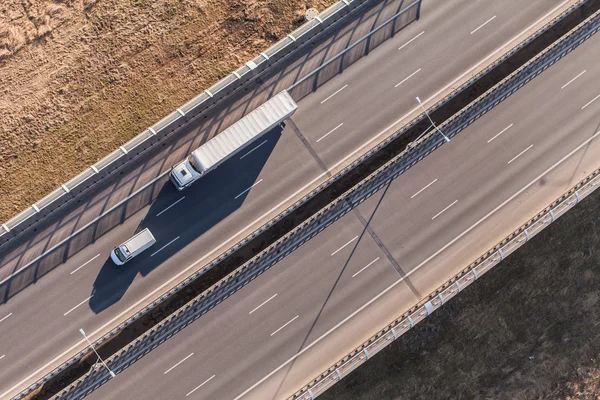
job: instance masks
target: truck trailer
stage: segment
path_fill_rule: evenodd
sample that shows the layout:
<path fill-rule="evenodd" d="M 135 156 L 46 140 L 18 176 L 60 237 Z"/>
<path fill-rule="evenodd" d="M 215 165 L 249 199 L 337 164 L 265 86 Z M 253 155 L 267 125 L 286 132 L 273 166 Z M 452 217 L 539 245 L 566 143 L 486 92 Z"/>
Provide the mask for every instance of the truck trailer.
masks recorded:
<path fill-rule="evenodd" d="M 192 152 L 190 156 L 173 167 L 170 174 L 170 179 L 178 190 L 182 190 L 211 171 L 281 123 L 295 112 L 297 105 L 286 90 L 285 90 L 270 99 L 222 132 Z"/>

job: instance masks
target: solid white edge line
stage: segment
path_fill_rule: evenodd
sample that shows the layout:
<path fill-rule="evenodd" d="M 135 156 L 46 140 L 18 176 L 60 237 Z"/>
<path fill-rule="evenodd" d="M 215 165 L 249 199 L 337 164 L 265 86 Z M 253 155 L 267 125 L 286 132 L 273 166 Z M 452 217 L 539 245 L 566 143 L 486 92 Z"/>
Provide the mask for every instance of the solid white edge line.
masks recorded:
<path fill-rule="evenodd" d="M 317 144 L 319 142 L 326 137 L 342 126 L 343 126 L 343 123 L 340 123 L 340 124 L 321 137 L 317 140 L 316 139 Z"/>
<path fill-rule="evenodd" d="M 458 202 L 458 199 L 456 200 L 431 218 L 433 220 L 446 211 Z"/>
<path fill-rule="evenodd" d="M 533 144 L 531 144 L 531 145 L 510 160 L 508 161 L 508 165 L 509 164 L 514 161 L 522 155 L 533 147 Z"/>
<path fill-rule="evenodd" d="M 263 181 L 263 179 L 261 179 L 255 183 L 251 186 L 233 198 L 236 199 L 237 199 L 249 191 L 257 185 Z"/>
<path fill-rule="evenodd" d="M 509 129 L 515 124 L 511 123 L 510 125 L 505 128 L 493 137 L 487 141 L 488 145 L 490 143 L 499 136 Z"/>
<path fill-rule="evenodd" d="M 353 278 L 362 272 L 370 266 L 380 259 L 380 257 L 378 257 L 372 261 L 364 267 L 358 271 L 356 273 L 352 275 L 352 279 Z"/>
<path fill-rule="evenodd" d="M 574 154 L 585 146 L 599 135 L 600 131 L 596 133 L 535 178 L 525 186 L 479 220 L 425 260 L 399 279 L 340 322 L 293 356 L 270 373 L 238 396 L 233 400 L 238 400 L 254 389 L 311 348 L 370 305 L 391 290 L 400 283 L 416 272 L 424 265 L 471 231 L 492 215 L 526 190 Z"/>
<path fill-rule="evenodd" d="M 192 356 L 193 356 L 194 353 L 192 352 L 187 356 L 173 366 L 164 372 L 165 375 L 175 368 L 188 359 Z"/>
<path fill-rule="evenodd" d="M 204 385 L 214 378 L 217 375 L 213 375 L 201 384 L 188 393 L 186 394 L 186 398 L 187 397 Z"/>
<path fill-rule="evenodd" d="M 400 47 L 397 49 L 400 50 L 415 40 L 423 34 L 426 32 L 424 31 L 423 31 L 417 35 L 413 38 L 411 39 Z"/>
<path fill-rule="evenodd" d="M 174 242 L 180 238 L 180 236 L 178 236 L 172 240 L 156 251 L 155 252 L 151 254 L 151 258 L 152 257 L 161 251 Z"/>
<path fill-rule="evenodd" d="M 586 73 L 586 70 L 585 70 L 579 74 L 562 86 L 561 89 L 563 89 L 573 82 L 574 81 L 580 77 L 585 73 Z"/>
<path fill-rule="evenodd" d="M 599 98 L 600 98 L 600 95 L 597 96 L 587 103 L 581 108 L 583 110 L 584 109 L 592 103 Z"/>
<path fill-rule="evenodd" d="M 319 103 L 322 104 L 333 97 L 334 96 L 340 92 L 348 86 L 348 84 L 347 84 L 341 88 L 322 101 Z"/>
<path fill-rule="evenodd" d="M 249 151 L 239 158 L 241 160 L 246 157 L 253 152 L 266 143 L 267 143 L 268 140 L 264 140 L 264 141 Z"/>
<path fill-rule="evenodd" d="M 272 337 L 273 336 L 280 331 L 286 327 L 298 318 L 299 318 L 299 315 L 297 315 L 278 329 L 272 333 L 271 334 L 270 336 Z"/>
<path fill-rule="evenodd" d="M 328 171 L 323 172 L 312 180 L 232 236 L 165 282 L 93 332 L 88 337 L 99 333 L 118 320 L 152 296 L 190 270 L 233 240 L 280 207 L 334 170 L 355 154 L 387 132 L 412 114 L 421 110 L 419 105 L 411 110 L 367 141 L 353 151 L 331 167 Z M 425 100 L 423 104 L 427 103 L 446 90 L 472 71 L 491 58 L 504 48 L 516 40 L 530 29 L 570 2 L 570 0 L 565 0 L 550 11 L 493 51 L 469 69 Z M 112 211 L 135 195 L 170 173 L 170 169 L 165 171 L 132 194 L 80 229 L 26 265 L 5 278 L 0 284 L 4 283 L 41 258 Z M 86 342 L 82 339 L 53 359 L 0 395 L 2 398 L 56 362 L 56 359 L 63 357 Z"/>
<path fill-rule="evenodd" d="M 185 199 L 185 196 L 182 196 L 182 197 L 173 203 L 157 214 L 156 213 L 156 217 L 160 216 L 162 214 L 177 204 L 181 201 Z"/>
<path fill-rule="evenodd" d="M 10 313 L 1 319 L 0 318 L 0 323 L 2 322 L 11 316 L 13 314 L 12 312 Z"/>
<path fill-rule="evenodd" d="M 70 274 L 71 275 L 73 274 L 88 264 L 100 256 L 100 254 L 98 254 L 91 259 L 86 262 L 79 267 L 72 271 Z M 0 321 L 1 323 L 1 319 Z"/>
<path fill-rule="evenodd" d="M 332 253 L 331 256 L 333 256 L 350 244 L 358 238 L 358 235 L 356 236 L 345 244 Z"/>
<path fill-rule="evenodd" d="M 258 306 L 251 311 L 249 312 L 249 316 L 250 315 L 256 311 L 267 303 L 271 300 L 277 296 L 277 293 L 276 293 L 268 299 L 266 300 Z"/>
<path fill-rule="evenodd" d="M 470 32 L 471 35 L 483 27 L 490 22 L 496 18 L 496 15 L 495 15 L 481 25 L 474 30 Z"/>
<path fill-rule="evenodd" d="M 412 199 L 418 195 L 429 187 L 433 184 L 439 179 L 437 178 L 435 179 L 420 190 L 411 196 L 411 200 Z"/>
<path fill-rule="evenodd" d="M 410 75 L 394 86 L 396 88 L 418 73 L 419 72 L 421 71 L 421 68 L 420 68 L 414 72 Z"/>
<path fill-rule="evenodd" d="M 94 295 L 91 295 L 86 299 L 81 302 L 71 309 L 65 313 L 64 312 L 64 316 L 68 315 L 70 313 L 80 306 L 84 304 L 86 302 L 90 300 Z"/>

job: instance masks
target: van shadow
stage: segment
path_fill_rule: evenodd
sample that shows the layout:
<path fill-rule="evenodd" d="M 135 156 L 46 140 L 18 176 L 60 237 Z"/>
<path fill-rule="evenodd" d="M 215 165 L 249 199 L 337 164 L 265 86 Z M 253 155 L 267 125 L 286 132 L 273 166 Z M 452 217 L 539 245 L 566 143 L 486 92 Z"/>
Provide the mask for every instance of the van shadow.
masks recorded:
<path fill-rule="evenodd" d="M 132 235 L 148 227 L 157 241 L 154 245 L 122 266 L 116 266 L 108 256 L 93 284 L 89 305 L 92 311 L 98 314 L 120 301 L 138 274 L 144 278 L 175 254 L 241 207 L 247 196 L 253 190 L 260 190 L 260 187 L 247 190 L 253 185 L 257 183 L 257 179 L 281 135 L 283 129 L 279 126 L 260 138 L 186 189 L 179 193 L 169 181 L 162 188 L 157 199 L 151 206 L 146 216 Z M 186 196 L 173 207 L 165 211 L 170 205 Z M 115 247 L 122 243 L 114 243 Z"/>

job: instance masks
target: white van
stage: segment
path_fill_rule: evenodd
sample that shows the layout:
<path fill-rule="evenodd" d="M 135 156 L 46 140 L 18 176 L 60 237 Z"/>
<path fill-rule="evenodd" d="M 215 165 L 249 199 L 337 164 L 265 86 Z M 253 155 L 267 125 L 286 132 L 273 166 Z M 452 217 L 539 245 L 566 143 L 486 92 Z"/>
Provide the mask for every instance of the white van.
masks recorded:
<path fill-rule="evenodd" d="M 146 228 L 135 235 L 111 251 L 111 258 L 116 265 L 122 265 L 136 256 L 156 243 L 156 240 L 148 228 Z"/>

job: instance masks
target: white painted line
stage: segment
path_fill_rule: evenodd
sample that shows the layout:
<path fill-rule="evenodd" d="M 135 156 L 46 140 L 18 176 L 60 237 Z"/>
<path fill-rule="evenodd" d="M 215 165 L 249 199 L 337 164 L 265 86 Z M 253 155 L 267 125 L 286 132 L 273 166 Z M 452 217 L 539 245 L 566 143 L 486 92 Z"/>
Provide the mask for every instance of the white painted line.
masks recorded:
<path fill-rule="evenodd" d="M 174 242 L 180 238 L 180 236 L 178 236 L 172 240 L 168 243 L 159 249 L 155 252 L 151 254 L 151 258 L 152 257 L 161 251 Z"/>
<path fill-rule="evenodd" d="M 270 335 L 271 337 L 273 336 L 287 326 L 298 318 L 299 318 L 299 315 L 297 315 L 285 324 L 275 331 Z"/>
<path fill-rule="evenodd" d="M 2 355 L 1 357 L 0 355 L 0 360 L 4 358 L 5 356 L 6 355 Z"/>
<path fill-rule="evenodd" d="M 572 79 L 562 86 L 561 89 L 563 89 L 571 83 L 580 77 L 585 73 L 586 73 L 586 70 L 583 71 Z"/>
<path fill-rule="evenodd" d="M 153 296 L 199 264 L 219 251 L 265 218 L 313 185 L 318 181 L 325 177 L 367 146 L 391 130 L 398 124 L 421 110 L 420 105 L 415 107 L 362 144 L 331 167 L 314 178 L 302 187 L 257 218 L 245 227 L 241 229 L 223 242 L 144 296 L 106 323 L 88 335 L 88 338 L 99 334 L 108 327 L 113 325 L 135 310 L 149 298 Z M 558 10 L 569 4 L 570 0 L 564 1 L 507 41 L 498 47 L 489 54 L 428 98 L 422 102 L 426 104 L 454 85 L 490 59 L 496 58 L 503 49 L 516 41 L 533 27 L 541 23 Z M 170 169 L 168 169 L 127 197 L 123 199 L 100 215 L 37 257 L 2 280 L 0 285 L 6 282 L 34 263 L 89 227 L 133 197 L 170 173 Z M 81 339 L 70 347 L 1 394 L 0 398 L 6 397 L 12 392 L 45 370 L 53 366 L 57 361 L 70 353 L 87 345 L 85 339 Z M 236 398 L 237 400 L 269 377 L 267 377 Z"/>
<path fill-rule="evenodd" d="M 100 254 L 98 254 L 83 264 L 82 265 L 71 272 L 70 271 L 70 275 L 74 274 L 76 272 L 94 260 L 100 256 Z"/>
<path fill-rule="evenodd" d="M 234 400 L 239 400 L 251 391 L 309 350 L 344 324 L 405 280 L 438 255 L 478 226 L 483 222 L 536 183 L 542 178 L 593 140 L 600 135 L 599 131 L 589 138 L 526 185 L 460 234 L 410 271 L 404 276 L 400 278 L 351 314 L 293 356 L 245 391 L 236 397 Z"/>
<path fill-rule="evenodd" d="M 487 141 L 488 145 L 490 143 L 499 136 L 506 131 L 511 128 L 514 124 L 511 123 L 510 125 L 505 128 L 493 137 Z"/>
<path fill-rule="evenodd" d="M 157 218 L 159 216 L 174 206 L 181 201 L 185 199 L 185 196 L 182 197 L 173 203 L 157 214 L 156 215 Z"/>
<path fill-rule="evenodd" d="M 435 179 L 420 190 L 411 196 L 411 200 L 412 199 L 418 195 L 433 184 L 438 180 L 437 178 Z"/>
<path fill-rule="evenodd" d="M 379 257 L 377 257 L 377 258 L 358 271 L 354 274 L 353 273 L 352 278 L 356 277 L 356 276 L 362 272 L 377 261 L 379 260 Z"/>
<path fill-rule="evenodd" d="M 239 158 L 240 160 L 246 157 L 260 147 L 265 144 L 268 140 L 264 140 L 264 141 L 249 151 Z"/>
<path fill-rule="evenodd" d="M 172 370 L 191 357 L 194 353 L 192 352 L 186 357 L 164 372 L 165 375 Z"/>
<path fill-rule="evenodd" d="M 340 92 L 348 86 L 348 84 L 347 84 L 341 88 L 328 97 L 322 101 L 321 100 L 321 104 L 322 104 L 333 97 L 334 96 Z"/>
<path fill-rule="evenodd" d="M 471 35 L 477 31 L 490 22 L 496 18 L 496 15 L 495 15 L 481 25 L 474 30 L 470 32 Z"/>
<path fill-rule="evenodd" d="M 188 393 L 186 394 L 186 398 L 187 397 L 204 385 L 214 378 L 217 375 L 214 375 L 212 376 L 201 384 L 194 389 Z"/>
<path fill-rule="evenodd" d="M 65 313 L 64 312 L 64 317 L 73 311 L 78 307 L 82 305 L 88 301 L 94 296 L 92 295 L 86 299 L 78 304 L 74 307 Z"/>
<path fill-rule="evenodd" d="M 254 187 L 260 183 L 261 183 L 263 179 L 261 179 L 255 183 L 250 187 L 245 190 L 233 198 L 236 199 L 237 199 L 249 191 Z"/>
<path fill-rule="evenodd" d="M 326 137 L 342 126 L 343 126 L 343 123 L 340 123 L 340 124 L 331 130 L 323 136 L 316 141 L 317 143 L 319 142 Z"/>
<path fill-rule="evenodd" d="M 533 147 L 533 144 L 531 145 L 516 156 L 510 160 L 508 161 L 508 165 L 509 164 L 515 160 L 526 152 Z"/>
<path fill-rule="evenodd" d="M 420 67 L 419 69 L 407 77 L 397 84 L 395 85 L 395 89 L 396 88 L 418 73 L 419 71 L 420 73 L 421 69 Z"/>
<path fill-rule="evenodd" d="M 341 247 L 332 253 L 331 256 L 333 256 L 340 251 L 350 244 L 358 238 L 358 235 L 356 236 Z"/>
<path fill-rule="evenodd" d="M 11 316 L 13 314 L 12 312 L 10 313 L 1 319 L 0 318 L 0 323 L 2 322 Z"/>
<path fill-rule="evenodd" d="M 458 200 L 455 200 L 454 202 L 449 205 L 437 214 L 431 218 L 433 220 L 458 202 Z"/>
<path fill-rule="evenodd" d="M 424 31 L 423 31 L 417 35 L 413 38 L 411 39 L 400 47 L 397 49 L 400 50 L 415 40 L 423 34 L 426 32 Z"/>
<path fill-rule="evenodd" d="M 581 108 L 583 110 L 584 109 L 592 103 L 599 98 L 600 98 L 600 95 L 597 96 L 587 103 Z"/>
<path fill-rule="evenodd" d="M 275 294 L 265 301 L 251 311 L 249 312 L 249 316 L 250 315 L 263 306 L 268 302 L 277 296 L 277 293 Z"/>

